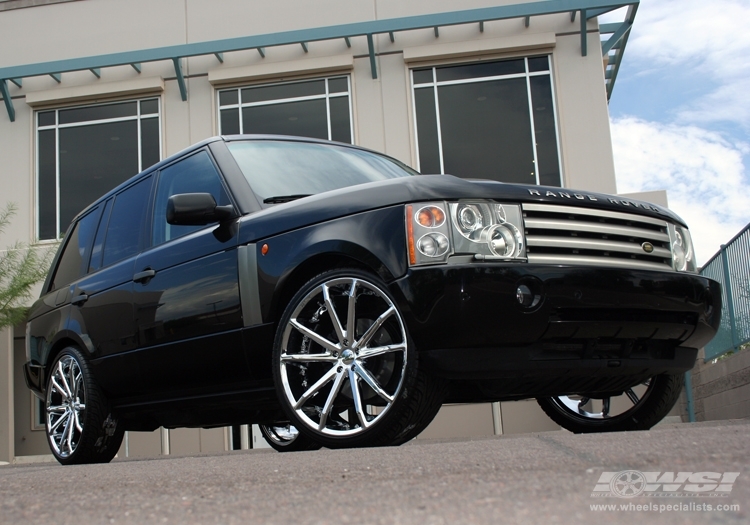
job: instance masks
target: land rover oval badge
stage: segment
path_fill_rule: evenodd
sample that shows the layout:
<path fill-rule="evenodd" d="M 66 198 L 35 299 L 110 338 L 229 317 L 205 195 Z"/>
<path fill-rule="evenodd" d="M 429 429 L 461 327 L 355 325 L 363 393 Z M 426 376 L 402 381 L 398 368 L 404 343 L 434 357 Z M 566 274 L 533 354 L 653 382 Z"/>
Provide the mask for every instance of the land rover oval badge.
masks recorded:
<path fill-rule="evenodd" d="M 644 242 L 642 245 L 642 247 L 645 252 L 650 254 L 651 253 L 654 251 L 654 245 L 648 242 Z"/>

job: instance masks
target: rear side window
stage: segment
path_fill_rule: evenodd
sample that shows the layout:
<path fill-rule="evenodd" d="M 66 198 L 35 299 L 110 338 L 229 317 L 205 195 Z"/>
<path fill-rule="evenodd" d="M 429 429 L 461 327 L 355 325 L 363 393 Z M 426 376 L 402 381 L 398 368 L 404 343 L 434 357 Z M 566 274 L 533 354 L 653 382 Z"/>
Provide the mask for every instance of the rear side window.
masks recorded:
<path fill-rule="evenodd" d="M 144 215 L 150 195 L 152 177 L 148 177 L 116 195 L 108 223 L 106 236 L 104 244 L 102 266 L 107 266 L 134 255 L 138 253 L 141 232 L 143 225 Z"/>
<path fill-rule="evenodd" d="M 78 221 L 74 226 L 60 258 L 50 290 L 56 290 L 73 282 L 85 274 L 93 236 L 94 236 L 102 208 L 98 207 Z"/>

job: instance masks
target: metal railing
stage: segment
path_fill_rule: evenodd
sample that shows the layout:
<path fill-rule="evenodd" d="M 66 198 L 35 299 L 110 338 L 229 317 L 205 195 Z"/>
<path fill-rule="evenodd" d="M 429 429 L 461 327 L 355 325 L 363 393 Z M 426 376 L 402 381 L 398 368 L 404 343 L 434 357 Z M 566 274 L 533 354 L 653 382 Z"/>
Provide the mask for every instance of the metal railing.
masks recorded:
<path fill-rule="evenodd" d="M 716 336 L 705 348 L 705 360 L 709 361 L 730 351 L 738 351 L 741 346 L 750 342 L 750 223 L 744 229 L 725 245 L 703 266 L 700 273 L 721 283 L 722 289 L 722 311 L 721 324 Z"/>

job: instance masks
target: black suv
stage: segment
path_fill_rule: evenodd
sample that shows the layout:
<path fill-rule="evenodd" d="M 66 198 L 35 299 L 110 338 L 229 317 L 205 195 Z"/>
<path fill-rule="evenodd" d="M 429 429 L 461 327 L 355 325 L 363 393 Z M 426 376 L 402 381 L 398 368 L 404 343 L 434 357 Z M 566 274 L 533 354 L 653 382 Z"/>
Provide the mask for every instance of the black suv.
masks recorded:
<path fill-rule="evenodd" d="M 125 430 L 258 424 L 276 450 L 398 445 L 414 437 L 428 425 L 443 402 L 479 402 L 536 398 L 552 420 L 575 432 L 648 429 L 671 409 L 699 348 L 713 337 L 720 321 L 719 284 L 696 274 L 690 236 L 684 222 L 665 208 L 617 197 L 561 189 L 466 180 L 444 175 L 420 175 L 398 161 L 357 147 L 307 139 L 270 136 L 236 136 L 209 139 L 153 166 L 97 200 L 76 217 L 67 232 L 27 325 L 26 384 L 46 402 L 46 429 L 52 452 L 61 463 L 107 462 L 116 455 Z"/>

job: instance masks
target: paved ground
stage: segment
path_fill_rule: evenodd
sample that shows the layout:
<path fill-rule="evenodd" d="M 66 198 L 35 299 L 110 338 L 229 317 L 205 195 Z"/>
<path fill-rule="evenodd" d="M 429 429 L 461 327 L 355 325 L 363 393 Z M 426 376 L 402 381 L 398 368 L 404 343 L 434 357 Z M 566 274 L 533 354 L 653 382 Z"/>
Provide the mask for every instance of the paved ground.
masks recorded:
<path fill-rule="evenodd" d="M 750 523 L 750 420 L 725 422 L 665 425 L 647 432 L 576 436 L 565 431 L 474 440 L 413 442 L 399 448 L 309 452 L 280 454 L 269 450 L 243 451 L 207 456 L 115 461 L 108 465 L 65 467 L 54 464 L 0 466 L 0 523 L 52 523 L 59 524 L 116 523 L 274 523 L 283 524 L 352 523 L 405 524 L 522 523 L 702 523 Z M 611 497 L 591 497 L 602 473 L 634 470 L 626 479 L 638 481 L 640 472 L 741 472 L 728 497 L 614 497 L 605 484 L 600 492 Z M 707 505 L 739 505 L 739 510 L 706 511 Z M 592 505 L 616 505 L 617 510 L 592 511 Z M 684 492 L 686 487 L 677 483 L 673 489 Z M 667 505 L 677 506 L 678 510 L 667 510 Z M 650 504 L 656 510 L 642 510 Z"/>

